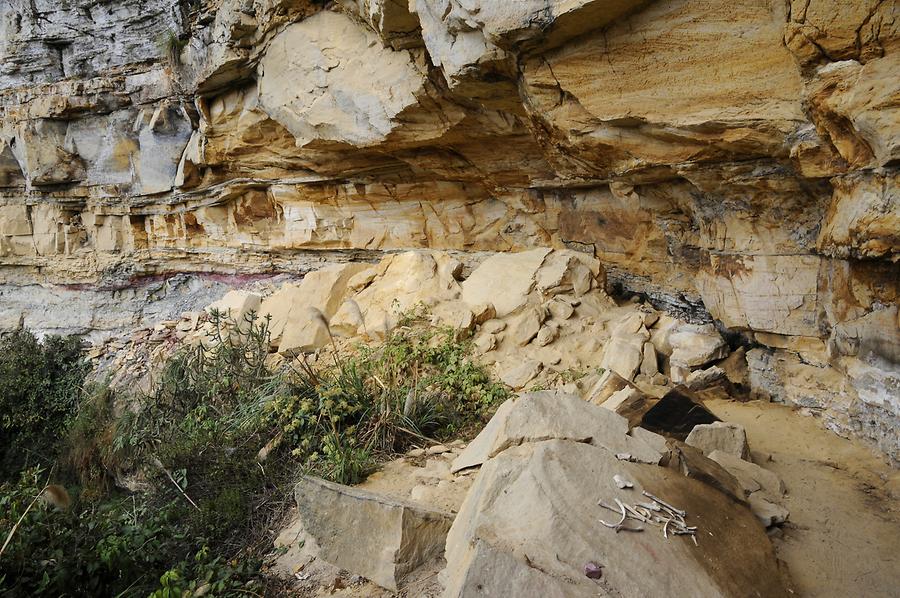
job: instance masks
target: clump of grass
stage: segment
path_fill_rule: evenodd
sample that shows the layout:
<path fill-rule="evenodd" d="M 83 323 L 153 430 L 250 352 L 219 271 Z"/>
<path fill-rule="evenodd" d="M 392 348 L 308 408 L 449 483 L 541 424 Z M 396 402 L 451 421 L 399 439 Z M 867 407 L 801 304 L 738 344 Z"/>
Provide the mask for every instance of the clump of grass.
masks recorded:
<path fill-rule="evenodd" d="M 181 63 L 181 52 L 188 42 L 187 39 L 182 39 L 173 31 L 170 30 L 163 33 L 157 38 L 156 43 L 161 56 L 167 60 L 172 67 L 178 67 Z"/>
<path fill-rule="evenodd" d="M 277 395 L 269 407 L 280 432 L 281 441 L 313 471 L 341 483 L 355 483 L 376 463 L 405 450 L 413 443 L 446 439 L 482 424 L 491 408 L 509 396 L 508 388 L 491 380 L 486 370 L 471 358 L 470 344 L 462 340 L 450 328 L 435 328 L 426 324 L 423 313 L 401 317 L 402 326 L 389 334 L 381 344 L 360 347 L 329 367 L 314 369 L 303 362 L 286 384 L 286 392 Z"/>

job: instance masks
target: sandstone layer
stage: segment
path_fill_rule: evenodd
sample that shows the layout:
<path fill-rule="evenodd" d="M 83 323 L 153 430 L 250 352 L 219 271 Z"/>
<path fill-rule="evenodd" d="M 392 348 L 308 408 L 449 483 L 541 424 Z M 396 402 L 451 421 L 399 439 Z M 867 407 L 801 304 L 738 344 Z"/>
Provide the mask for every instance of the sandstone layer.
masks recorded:
<path fill-rule="evenodd" d="M 700 324 L 718 324 L 732 344 L 743 344 L 754 391 L 823 415 L 832 430 L 865 438 L 896 459 L 895 432 L 900 424 L 900 191 L 900 76 L 900 21 L 893 1 L 740 0 L 725 7 L 700 0 L 615 1 L 343 0 L 157 0 L 61 3 L 13 0 L 0 8 L 0 328 L 25 324 L 43 332 L 114 333 L 207 304 L 219 287 L 194 297 L 195 290 L 260 275 L 301 274 L 321 259 L 336 261 L 414 247 L 483 253 L 569 247 L 601 261 L 612 290 L 641 293 L 659 307 Z"/>

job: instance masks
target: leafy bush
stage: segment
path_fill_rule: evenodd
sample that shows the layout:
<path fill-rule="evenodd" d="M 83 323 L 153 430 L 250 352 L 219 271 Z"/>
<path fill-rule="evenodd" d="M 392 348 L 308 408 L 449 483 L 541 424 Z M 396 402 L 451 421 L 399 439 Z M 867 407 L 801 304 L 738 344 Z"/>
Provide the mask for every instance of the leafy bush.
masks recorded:
<path fill-rule="evenodd" d="M 76 410 L 81 394 L 81 388 L 90 367 L 83 355 L 80 340 L 75 337 L 50 336 L 40 342 L 30 331 L 18 330 L 0 339 L 0 479 L 15 477 L 20 470 L 30 465 L 41 464 L 48 467 L 53 464 L 60 448 L 60 441 L 65 438 L 67 428 Z"/>
<path fill-rule="evenodd" d="M 343 483 L 355 483 L 378 461 L 405 450 L 414 442 L 444 439 L 482 422 L 493 405 L 509 396 L 506 387 L 491 381 L 485 369 L 470 358 L 468 343 L 460 340 L 452 329 L 436 329 L 426 325 L 421 318 L 407 321 L 407 325 L 392 333 L 379 345 L 357 347 L 355 354 L 343 360 L 336 359 L 335 365 L 317 370 L 305 365 L 286 381 L 287 391 L 275 395 L 269 407 L 281 433 L 280 440 L 312 470 L 327 478 Z"/>
<path fill-rule="evenodd" d="M 509 392 L 469 358 L 469 345 L 450 330 L 428 327 L 420 313 L 403 317 L 403 326 L 374 346 L 357 346 L 314 367 L 301 360 L 280 369 L 270 368 L 268 321 L 251 316 L 239 323 L 213 313 L 209 322 L 214 333 L 199 346 L 183 348 L 167 362 L 152 393 L 135 396 L 99 384 L 78 395 L 86 370 L 74 341 L 38 342 L 26 334 L 13 343 L 20 353 L 13 362 L 28 374 L 5 362 L 0 371 L 0 389 L 14 389 L 27 406 L 10 402 L 2 430 L 16 433 L 28 448 L 52 439 L 53 455 L 62 454 L 80 482 L 71 510 L 56 511 L 41 500 L 25 511 L 42 489 L 47 470 L 31 468 L 0 486 L 0 542 L 22 520 L 0 560 L 0 591 L 12 595 L 150 595 L 156 598 L 257 593 L 259 560 L 271 547 L 273 530 L 278 529 L 292 503 L 292 481 L 303 470 L 346 484 L 360 480 L 375 464 L 424 441 L 443 440 L 476 427 Z M 113 478 L 125 475 L 145 489 L 127 496 L 117 495 Z M 54 403 L 50 409 L 38 409 L 47 398 Z"/>

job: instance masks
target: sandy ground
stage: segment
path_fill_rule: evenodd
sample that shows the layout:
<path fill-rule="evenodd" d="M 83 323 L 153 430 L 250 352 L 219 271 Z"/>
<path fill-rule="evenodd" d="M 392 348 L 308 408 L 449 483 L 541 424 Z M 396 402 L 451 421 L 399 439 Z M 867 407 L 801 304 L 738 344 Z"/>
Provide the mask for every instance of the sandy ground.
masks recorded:
<path fill-rule="evenodd" d="M 784 504 L 790 511 L 789 521 L 774 542 L 778 555 L 788 566 L 800 596 L 812 598 L 875 598 L 900 596 L 900 474 L 859 443 L 841 438 L 821 427 L 818 421 L 780 405 L 757 402 L 706 401 L 707 406 L 723 420 L 741 424 L 746 428 L 754 460 L 783 477 L 788 491 Z"/>
<path fill-rule="evenodd" d="M 798 595 L 807 598 L 867 598 L 900 597 L 900 474 L 859 442 L 843 439 L 822 428 L 818 421 L 784 406 L 769 403 L 710 400 L 705 404 L 723 420 L 738 423 L 746 428 L 754 461 L 783 477 L 788 492 L 782 503 L 791 511 L 789 521 L 772 535 L 778 557 L 787 564 Z M 441 594 L 437 574 L 445 563 L 441 561 L 430 563 L 414 573 L 404 589 L 395 594 L 313 558 L 287 557 L 291 570 L 282 572 L 296 577 L 293 595 L 305 597 L 386 598 L 394 596 L 408 598 L 434 598 Z M 434 483 L 441 471 L 432 467 L 452 458 L 450 453 L 442 456 L 398 460 L 387 465 L 362 486 L 371 490 L 406 499 L 415 485 Z M 459 480 L 459 484 L 430 496 L 428 502 L 444 500 L 448 503 L 433 506 L 455 512 L 472 480 Z"/>

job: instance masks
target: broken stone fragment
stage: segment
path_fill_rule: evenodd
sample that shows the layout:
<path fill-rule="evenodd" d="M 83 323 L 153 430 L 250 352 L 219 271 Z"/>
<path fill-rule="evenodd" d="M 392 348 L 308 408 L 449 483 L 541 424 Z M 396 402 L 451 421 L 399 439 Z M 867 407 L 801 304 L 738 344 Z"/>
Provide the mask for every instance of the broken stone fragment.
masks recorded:
<path fill-rule="evenodd" d="M 700 326 L 687 324 L 680 327 L 669 335 L 669 342 L 673 349 L 670 358 L 672 364 L 688 368 L 702 366 L 712 361 L 726 357 L 728 353 L 728 346 L 712 325 Z"/>
<path fill-rule="evenodd" d="M 716 462 L 703 455 L 698 449 L 676 440 L 669 440 L 670 452 L 667 466 L 678 471 L 684 476 L 698 480 L 726 494 L 739 502 L 745 502 L 750 494 L 735 476 Z"/>
<path fill-rule="evenodd" d="M 653 344 L 649 342 L 645 342 L 642 349 L 643 353 L 640 369 L 640 373 L 652 377 L 659 373 L 657 356 L 655 348 Z"/>
<path fill-rule="evenodd" d="M 552 317 L 556 320 L 563 321 L 571 318 L 575 310 L 573 306 L 567 301 L 556 299 L 550 301 L 548 305 L 548 309 Z"/>
<path fill-rule="evenodd" d="M 269 318 L 269 331 L 271 344 L 285 354 L 298 352 L 303 345 L 316 349 L 328 342 L 327 331 L 321 343 L 313 342 L 314 334 L 308 334 L 304 329 L 310 325 L 310 307 L 320 311 L 329 320 L 338 310 L 348 293 L 348 283 L 354 276 L 368 268 L 367 264 L 350 263 L 330 266 L 307 273 L 298 284 L 289 283 L 262 301 L 260 308 L 260 318 Z"/>
<path fill-rule="evenodd" d="M 497 345 L 497 336 L 494 334 L 486 333 L 482 333 L 472 342 L 476 353 L 482 355 L 495 349 Z"/>
<path fill-rule="evenodd" d="M 517 345 L 524 346 L 531 342 L 538 334 L 543 323 L 546 319 L 547 314 L 545 308 L 538 306 L 528 308 L 515 319 L 511 325 L 509 333 Z"/>
<path fill-rule="evenodd" d="M 459 294 L 460 287 L 454 277 L 450 263 L 457 263 L 449 255 L 438 252 L 409 251 L 388 256 L 376 268 L 376 275 L 369 284 L 341 306 L 331 320 L 332 332 L 337 335 L 354 336 L 360 334 L 376 337 L 387 335 L 398 323 L 401 315 L 420 306 L 429 308 L 443 301 L 450 301 Z M 358 282 L 351 278 L 348 287 Z"/>
<path fill-rule="evenodd" d="M 295 497 L 304 530 L 316 541 L 319 558 L 331 564 L 364 577 L 389 590 L 396 591 L 406 575 L 428 560 L 441 555 L 444 549 L 445 538 L 453 518 L 451 514 L 355 488 L 341 485 L 306 476 L 295 487 Z"/>
<path fill-rule="evenodd" d="M 694 427 L 685 440 L 686 444 L 698 448 L 704 455 L 708 456 L 715 451 L 718 451 L 749 461 L 750 457 L 750 450 L 745 431 L 742 425 L 726 422 L 714 422 L 710 424 L 701 424 Z"/>
<path fill-rule="evenodd" d="M 513 313 L 527 303 L 529 295 L 534 288 L 536 274 L 544 260 L 552 250 L 541 248 L 523 252 L 506 254 L 498 253 L 488 258 L 477 267 L 462 284 L 462 299 L 471 306 L 489 303 L 494 305 L 496 317 L 501 318 Z"/>
<path fill-rule="evenodd" d="M 623 378 L 630 381 L 634 379 L 641 365 L 643 358 L 643 347 L 645 340 L 640 334 L 629 334 L 627 335 L 614 335 L 605 345 L 600 367 L 614 371 Z"/>
<path fill-rule="evenodd" d="M 770 500 L 764 492 L 756 492 L 751 494 L 748 500 L 752 511 L 757 518 L 765 527 L 769 527 L 785 523 L 788 519 L 790 514 L 787 508 L 782 505 Z"/>
<path fill-rule="evenodd" d="M 736 478 L 749 496 L 748 501 L 753 512 L 764 526 L 778 525 L 786 521 L 789 516 L 789 512 L 781 503 L 785 490 L 783 482 L 778 475 L 755 464 L 719 450 L 715 450 L 709 455 L 710 459 L 718 463 Z"/>
<path fill-rule="evenodd" d="M 234 323 L 238 331 L 247 332 L 251 325 L 249 320 L 254 313 L 258 313 L 261 305 L 262 297 L 256 293 L 235 290 L 229 292 L 221 299 L 209 305 L 205 309 L 208 314 L 217 312 L 225 319 L 219 323 L 220 328 L 226 324 Z M 211 334 L 216 328 L 208 323 Z M 257 324 L 262 323 L 258 319 Z"/>
<path fill-rule="evenodd" d="M 542 347 L 548 345 L 557 339 L 560 331 L 558 326 L 552 325 L 543 325 L 539 331 L 535 339 L 537 345 Z"/>
<path fill-rule="evenodd" d="M 775 497 L 780 497 L 784 495 L 785 491 L 784 483 L 778 475 L 758 465 L 720 450 L 714 450 L 709 454 L 709 458 L 718 463 L 735 476 L 749 492 L 764 491 Z"/>
<path fill-rule="evenodd" d="M 473 330 L 476 324 L 475 316 L 472 310 L 462 301 L 449 301 L 437 305 L 430 311 L 439 325 L 449 327 L 456 331 L 462 332 L 468 334 Z"/>
<path fill-rule="evenodd" d="M 491 319 L 483 324 L 481 330 L 484 332 L 489 333 L 496 334 L 503 331 L 507 328 L 507 324 L 501 320 Z"/>
<path fill-rule="evenodd" d="M 284 329 L 283 336 L 278 348 L 279 353 L 284 356 L 291 357 L 314 351 L 327 345 L 332 337 L 326 316 L 315 306 L 307 306 L 302 308 L 293 316 Z"/>
<path fill-rule="evenodd" d="M 536 360 L 526 360 L 518 365 L 500 374 L 501 381 L 515 390 L 521 389 L 541 373 L 543 369 L 543 362 Z"/>
<path fill-rule="evenodd" d="M 545 296 L 552 296 L 562 294 L 571 294 L 575 297 L 580 297 L 589 292 L 594 285 L 594 279 L 601 275 L 602 267 L 599 261 L 592 257 L 582 253 L 565 250 L 555 250 L 547 257 L 536 275 L 536 288 Z"/>
<path fill-rule="evenodd" d="M 607 401 L 612 395 L 626 387 L 635 388 L 630 382 L 615 372 L 607 369 L 603 372 L 586 393 L 586 400 L 597 405 L 601 405 Z"/>

